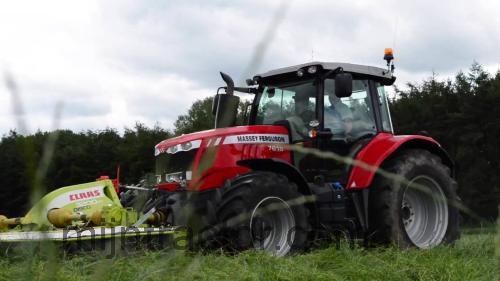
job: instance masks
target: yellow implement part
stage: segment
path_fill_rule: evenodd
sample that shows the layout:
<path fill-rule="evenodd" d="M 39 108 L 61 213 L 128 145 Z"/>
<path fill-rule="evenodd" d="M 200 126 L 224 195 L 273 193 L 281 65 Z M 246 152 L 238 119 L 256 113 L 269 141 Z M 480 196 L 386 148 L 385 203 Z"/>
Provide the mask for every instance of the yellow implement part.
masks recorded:
<path fill-rule="evenodd" d="M 75 214 L 70 211 L 66 209 L 58 208 L 60 209 L 54 209 L 50 210 L 47 214 L 47 217 L 48 221 L 56 227 L 61 228 L 72 225 L 73 221 L 85 221 L 87 217 L 83 214 Z"/>
<path fill-rule="evenodd" d="M 161 211 L 156 211 L 156 212 L 150 215 L 147 220 L 148 224 L 153 225 L 161 225 L 167 221 L 167 214 Z"/>
<path fill-rule="evenodd" d="M 102 225 L 103 221 L 102 215 L 101 211 L 97 211 L 93 213 L 92 213 L 90 217 L 90 220 L 94 226 L 98 226 Z"/>
<path fill-rule="evenodd" d="M 110 206 L 105 206 L 100 210 L 95 212 L 90 215 L 89 219 L 93 226 L 105 226 L 109 227 L 120 226 L 130 226 L 137 222 L 138 218 L 138 212 L 130 208 L 124 208 L 120 206 L 114 205 L 108 205 Z"/>
<path fill-rule="evenodd" d="M 10 219 L 2 215 L 0 215 L 0 230 L 5 230 L 10 226 L 17 225 L 21 224 L 21 218 L 10 218 Z"/>
<path fill-rule="evenodd" d="M 119 206 L 113 205 L 109 206 L 105 206 L 99 211 L 92 213 L 90 217 L 90 220 L 94 226 L 108 226 L 110 227 L 122 225 L 126 225 L 126 221 L 124 221 L 125 216 L 125 209 Z"/>

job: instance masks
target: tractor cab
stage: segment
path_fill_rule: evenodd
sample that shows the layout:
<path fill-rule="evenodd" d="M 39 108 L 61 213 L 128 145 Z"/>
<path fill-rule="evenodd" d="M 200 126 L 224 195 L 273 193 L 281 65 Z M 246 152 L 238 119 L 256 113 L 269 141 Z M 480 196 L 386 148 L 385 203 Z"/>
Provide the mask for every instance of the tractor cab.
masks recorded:
<path fill-rule="evenodd" d="M 250 125 L 272 125 L 285 120 L 289 122 L 293 141 L 295 143 L 317 137 L 322 137 L 333 140 L 342 141 L 348 143 L 369 135 L 375 135 L 378 131 L 392 132 L 392 126 L 388 110 L 386 96 L 383 84 L 369 77 L 347 73 L 337 74 L 333 73 L 319 80 L 316 76 L 305 77 L 301 79 L 290 79 L 290 81 L 272 81 L 262 86 L 254 101 L 249 122 Z M 303 68 L 308 69 L 318 69 L 321 64 L 310 64 Z M 301 69 L 297 73 L 306 72 Z M 335 70 L 337 64 L 332 64 Z"/>
<path fill-rule="evenodd" d="M 283 126 L 288 129 L 291 144 L 333 152 L 341 156 L 353 158 L 371 139 L 381 132 L 392 134 L 393 130 L 384 86 L 393 84 L 395 80 L 391 66 L 387 69 L 344 63 L 311 62 L 305 64 L 283 68 L 256 75 L 251 79 L 247 80 L 248 88 L 235 88 L 230 80 L 225 91 L 231 95 L 219 94 L 215 100 L 226 104 L 237 104 L 237 96 L 232 95 L 233 90 L 256 94 L 246 113 L 246 125 L 272 125 Z M 347 183 L 348 169 L 341 161 L 318 161 L 316 156 L 295 152 L 292 161 L 310 183 L 319 173 L 325 181 Z M 226 114 L 225 120 L 228 120 L 227 115 L 234 115 L 236 111 L 228 112 L 227 106 L 217 110 L 217 104 L 213 103 L 218 122 L 222 116 Z M 228 82 L 229 77 L 223 73 L 223 79 Z M 225 126 L 223 121 L 215 127 Z"/>

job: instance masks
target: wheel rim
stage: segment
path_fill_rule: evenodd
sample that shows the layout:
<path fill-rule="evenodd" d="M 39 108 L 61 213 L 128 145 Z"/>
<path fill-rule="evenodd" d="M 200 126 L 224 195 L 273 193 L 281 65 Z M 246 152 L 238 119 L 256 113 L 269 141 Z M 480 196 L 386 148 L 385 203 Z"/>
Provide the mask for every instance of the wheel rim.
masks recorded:
<path fill-rule="evenodd" d="M 430 248 L 440 244 L 445 236 L 448 224 L 448 207 L 446 197 L 439 184 L 434 180 L 427 176 L 418 176 L 411 181 L 405 189 L 401 206 L 401 218 L 407 234 L 410 240 L 419 248 Z"/>
<path fill-rule="evenodd" d="M 291 245 L 295 237 L 294 228 L 295 230 L 295 219 L 291 207 L 283 199 L 276 197 L 266 197 L 259 202 L 253 210 L 250 222 L 250 231 L 253 244 L 256 249 L 261 249 L 267 251 L 276 256 L 285 256 L 291 249 Z"/>

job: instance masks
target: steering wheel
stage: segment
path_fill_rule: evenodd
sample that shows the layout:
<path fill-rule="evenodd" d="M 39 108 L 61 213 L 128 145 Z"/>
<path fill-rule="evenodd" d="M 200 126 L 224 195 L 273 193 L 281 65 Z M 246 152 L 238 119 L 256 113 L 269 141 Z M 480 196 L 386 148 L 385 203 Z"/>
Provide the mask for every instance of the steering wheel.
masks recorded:
<path fill-rule="evenodd" d="M 292 132 L 292 138 L 294 133 L 299 135 L 302 139 L 308 138 L 308 132 L 309 134 L 308 125 L 300 116 L 291 116 L 286 119 L 290 124 L 290 125 Z"/>

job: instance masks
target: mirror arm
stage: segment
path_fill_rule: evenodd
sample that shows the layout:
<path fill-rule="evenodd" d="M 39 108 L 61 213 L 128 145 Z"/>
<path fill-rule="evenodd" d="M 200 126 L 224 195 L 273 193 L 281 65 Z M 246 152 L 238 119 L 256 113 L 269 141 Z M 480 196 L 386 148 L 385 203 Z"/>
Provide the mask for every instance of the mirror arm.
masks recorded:
<path fill-rule="evenodd" d="M 235 91 L 246 93 L 252 94 L 256 94 L 258 93 L 258 89 L 257 88 L 249 87 L 235 87 L 234 90 Z"/>
<path fill-rule="evenodd" d="M 258 88 L 242 87 L 234 87 L 233 90 L 239 92 L 247 93 L 252 94 L 257 94 L 258 92 Z M 220 90 L 225 89 L 223 90 L 227 91 L 227 87 L 219 87 L 217 90 L 217 94 L 219 94 Z"/>
<path fill-rule="evenodd" d="M 324 80 L 325 79 L 329 76 L 334 73 L 336 74 L 342 72 L 343 72 L 343 68 L 342 67 L 338 67 L 332 70 L 330 70 L 324 74 L 319 77 L 320 80 Z"/>
<path fill-rule="evenodd" d="M 228 88 L 226 87 L 219 87 L 217 90 L 217 94 L 219 94 L 219 91 L 222 89 L 226 90 Z"/>

